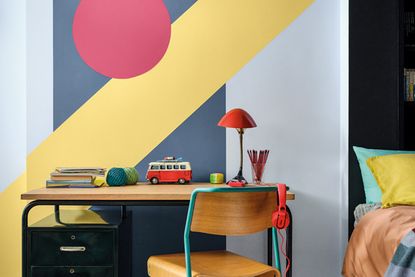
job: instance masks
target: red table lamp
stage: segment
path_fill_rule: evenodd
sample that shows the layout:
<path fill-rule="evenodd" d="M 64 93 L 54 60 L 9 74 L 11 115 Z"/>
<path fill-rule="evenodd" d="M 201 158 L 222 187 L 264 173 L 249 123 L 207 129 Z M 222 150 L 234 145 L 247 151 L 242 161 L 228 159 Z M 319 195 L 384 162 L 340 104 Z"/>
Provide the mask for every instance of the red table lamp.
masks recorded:
<path fill-rule="evenodd" d="M 245 110 L 237 108 L 238 109 L 233 109 L 227 112 L 221 119 L 218 123 L 218 126 L 229 128 L 236 128 L 239 135 L 240 141 L 240 167 L 237 176 L 232 179 L 232 181 L 237 181 L 247 183 L 247 182 L 243 176 L 242 172 L 243 166 L 243 135 L 246 128 L 252 128 L 257 126 L 253 119 Z"/>

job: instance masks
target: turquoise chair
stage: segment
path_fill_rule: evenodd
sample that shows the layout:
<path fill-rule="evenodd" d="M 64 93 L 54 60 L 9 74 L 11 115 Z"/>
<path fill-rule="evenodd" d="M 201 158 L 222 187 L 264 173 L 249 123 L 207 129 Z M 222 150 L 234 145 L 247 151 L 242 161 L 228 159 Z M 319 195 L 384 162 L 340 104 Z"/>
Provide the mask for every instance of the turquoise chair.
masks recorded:
<path fill-rule="evenodd" d="M 151 256 L 148 261 L 148 274 L 152 277 L 193 277 L 197 276 L 234 277 L 279 277 L 281 269 L 278 250 L 278 242 L 276 232 L 271 223 L 272 213 L 275 209 L 277 201 L 277 189 L 273 187 L 250 187 L 238 188 L 223 187 L 219 188 L 203 188 L 194 190 L 191 197 L 184 234 L 184 253 Z M 264 264 L 228 251 L 218 251 L 190 252 L 190 231 L 217 235 L 232 236 L 246 235 L 266 230 L 272 227 L 273 248 L 276 268 Z"/>

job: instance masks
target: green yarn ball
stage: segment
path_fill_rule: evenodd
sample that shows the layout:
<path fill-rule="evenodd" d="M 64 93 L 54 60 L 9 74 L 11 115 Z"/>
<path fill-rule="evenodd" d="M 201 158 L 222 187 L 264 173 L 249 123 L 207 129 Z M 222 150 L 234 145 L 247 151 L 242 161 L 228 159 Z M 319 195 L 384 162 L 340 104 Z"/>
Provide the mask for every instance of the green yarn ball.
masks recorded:
<path fill-rule="evenodd" d="M 134 167 L 129 167 L 127 168 L 123 168 L 127 178 L 126 179 L 126 184 L 130 185 L 135 184 L 139 181 L 139 175 L 137 171 Z"/>
<path fill-rule="evenodd" d="M 106 179 L 107 182 L 109 186 L 121 186 L 126 184 L 127 182 L 127 175 L 123 168 L 111 168 L 108 172 Z"/>

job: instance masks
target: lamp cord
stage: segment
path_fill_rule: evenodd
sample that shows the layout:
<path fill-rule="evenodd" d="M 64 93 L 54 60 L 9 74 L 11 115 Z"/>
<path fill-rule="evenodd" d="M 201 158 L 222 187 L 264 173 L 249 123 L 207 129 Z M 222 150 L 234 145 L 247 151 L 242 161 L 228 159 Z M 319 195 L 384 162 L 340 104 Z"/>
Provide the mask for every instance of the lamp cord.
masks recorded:
<path fill-rule="evenodd" d="M 281 232 L 281 230 L 279 229 L 277 229 L 278 235 L 280 236 L 281 240 L 280 250 L 283 255 L 286 259 L 287 262 L 286 267 L 284 273 L 284 277 L 288 276 L 287 275 L 287 273 L 291 266 L 291 262 L 285 250 L 286 248 L 286 242 L 285 238 Z"/>

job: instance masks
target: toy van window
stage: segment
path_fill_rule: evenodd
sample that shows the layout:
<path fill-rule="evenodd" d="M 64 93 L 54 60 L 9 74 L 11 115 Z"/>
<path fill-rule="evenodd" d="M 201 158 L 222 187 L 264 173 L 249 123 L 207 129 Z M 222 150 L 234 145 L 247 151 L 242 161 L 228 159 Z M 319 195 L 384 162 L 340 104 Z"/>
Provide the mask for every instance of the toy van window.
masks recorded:
<path fill-rule="evenodd" d="M 152 165 L 151 168 L 153 170 L 158 170 L 159 168 L 159 166 L 157 165 Z"/>
<path fill-rule="evenodd" d="M 173 168 L 175 169 L 179 169 L 179 165 L 174 165 Z"/>
<path fill-rule="evenodd" d="M 186 165 L 180 165 L 180 169 L 186 169 Z"/>
<path fill-rule="evenodd" d="M 160 169 L 164 170 L 165 168 L 165 166 L 164 165 L 160 165 Z"/>
<path fill-rule="evenodd" d="M 167 165 L 167 169 L 171 170 L 172 169 L 172 165 Z"/>

